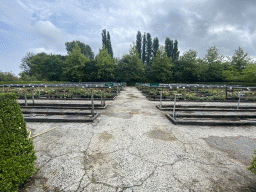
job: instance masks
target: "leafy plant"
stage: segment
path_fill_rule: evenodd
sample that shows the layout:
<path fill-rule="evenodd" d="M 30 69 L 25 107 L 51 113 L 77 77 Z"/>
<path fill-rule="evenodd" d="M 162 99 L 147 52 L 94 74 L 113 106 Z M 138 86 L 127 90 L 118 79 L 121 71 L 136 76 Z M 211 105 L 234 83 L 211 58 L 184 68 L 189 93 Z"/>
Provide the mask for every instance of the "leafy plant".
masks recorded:
<path fill-rule="evenodd" d="M 249 170 L 255 174 L 256 174 L 256 157 L 254 156 L 252 156 L 253 159 L 251 163 L 251 166 L 247 168 Z M 256 150 L 254 150 L 254 154 L 256 155 Z"/>
<path fill-rule="evenodd" d="M 111 96 L 111 94 L 109 93 L 105 93 L 105 97 L 108 98 L 112 97 Z"/>
<path fill-rule="evenodd" d="M 28 133 L 26 129 L 26 123 L 23 116 L 19 105 L 16 101 L 17 98 L 15 94 L 11 93 L 3 94 L 1 92 L 0 97 L 0 158 L 0 191 L 18 191 L 18 187 L 21 185 L 39 170 L 34 166 L 36 159 L 33 143 L 32 140 L 28 138 Z"/>

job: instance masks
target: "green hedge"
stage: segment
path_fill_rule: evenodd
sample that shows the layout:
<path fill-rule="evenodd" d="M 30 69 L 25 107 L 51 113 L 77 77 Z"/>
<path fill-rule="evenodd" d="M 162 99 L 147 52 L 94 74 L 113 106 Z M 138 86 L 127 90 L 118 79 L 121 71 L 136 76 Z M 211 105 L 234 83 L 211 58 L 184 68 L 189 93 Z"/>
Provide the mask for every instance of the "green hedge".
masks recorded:
<path fill-rule="evenodd" d="M 251 163 L 251 166 L 247 168 L 249 170 L 255 174 L 256 174 L 256 156 L 252 156 L 253 159 Z M 254 154 L 256 155 L 256 150 L 254 150 Z"/>
<path fill-rule="evenodd" d="M 28 133 L 26 129 L 26 123 L 23 116 L 19 105 L 16 100 L 17 98 L 15 94 L 11 93 L 0 93 L 0 158 L 0 191 L 18 191 L 18 188 L 32 176 L 37 172 L 37 167 L 36 169 L 34 165 L 36 158 L 33 144 L 32 139 L 26 138 L 28 137 Z"/>

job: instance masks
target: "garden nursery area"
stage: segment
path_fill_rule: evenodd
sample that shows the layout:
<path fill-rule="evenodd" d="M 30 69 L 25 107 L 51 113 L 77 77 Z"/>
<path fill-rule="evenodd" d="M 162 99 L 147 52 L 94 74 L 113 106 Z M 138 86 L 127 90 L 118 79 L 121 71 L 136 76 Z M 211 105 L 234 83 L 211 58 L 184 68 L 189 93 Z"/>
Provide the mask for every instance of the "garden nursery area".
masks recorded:
<path fill-rule="evenodd" d="M 3 93 L 0 94 L 0 104 L 5 113 L 2 117 L 3 122 L 12 119 L 7 125 L 12 125 L 10 129 L 4 129 L 8 141 L 17 141 L 21 144 L 9 145 L 5 144 L 6 154 L 4 155 L 6 171 L 0 184 L 9 182 L 9 185 L 2 185 L 1 191 L 37 192 L 42 191 L 111 191 L 115 192 L 152 191 L 256 191 L 256 174 L 254 152 L 256 148 L 256 118 L 255 87 L 245 87 L 237 85 L 177 84 L 149 83 L 136 83 L 135 87 L 129 86 L 125 83 L 109 82 L 81 82 L 79 83 L 51 84 L 1 84 Z M 30 146 L 29 151 L 20 156 L 20 152 L 12 153 L 16 163 L 14 168 L 7 166 L 12 162 L 7 160 L 7 150 L 20 149 L 27 142 Z M 11 174 L 16 174 L 19 180 L 14 178 Z"/>

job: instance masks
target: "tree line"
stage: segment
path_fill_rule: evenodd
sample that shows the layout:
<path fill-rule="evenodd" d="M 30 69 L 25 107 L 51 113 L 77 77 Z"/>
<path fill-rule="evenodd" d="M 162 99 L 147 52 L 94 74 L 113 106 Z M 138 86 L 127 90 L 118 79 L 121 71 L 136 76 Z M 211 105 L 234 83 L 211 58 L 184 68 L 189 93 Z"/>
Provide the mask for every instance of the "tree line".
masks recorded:
<path fill-rule="evenodd" d="M 199 58 L 196 50 L 190 50 L 186 52 L 181 56 L 178 47 L 178 41 L 167 37 L 164 45 L 159 45 L 159 40 L 156 36 L 152 41 L 151 33 L 144 33 L 143 36 L 139 30 L 136 36 L 136 41 L 132 44 L 128 53 L 119 58 L 114 57 L 110 36 L 109 32 L 104 29 L 102 31 L 102 47 L 97 55 L 95 56 L 90 46 L 78 41 L 66 42 L 65 44 L 68 55 L 64 55 L 40 53 L 37 54 L 29 53 L 22 59 L 20 67 L 23 71 L 19 74 L 21 80 L 37 80 L 56 81 L 91 82 L 95 81 L 138 82 L 161 82 L 165 83 L 176 82 L 220 82 L 224 81 L 249 82 L 254 82 L 256 79 L 256 65 L 244 51 L 240 46 L 236 51 L 232 57 L 226 57 L 220 55 L 218 49 L 214 46 L 209 47 L 204 58 Z"/>

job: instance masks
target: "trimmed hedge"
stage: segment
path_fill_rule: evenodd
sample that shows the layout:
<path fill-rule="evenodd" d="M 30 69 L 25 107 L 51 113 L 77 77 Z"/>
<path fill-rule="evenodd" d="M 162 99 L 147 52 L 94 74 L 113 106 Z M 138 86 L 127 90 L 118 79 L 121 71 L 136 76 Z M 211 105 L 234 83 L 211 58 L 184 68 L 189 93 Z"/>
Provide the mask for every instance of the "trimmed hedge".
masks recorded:
<path fill-rule="evenodd" d="M 251 166 L 247 168 L 249 170 L 255 174 L 256 174 L 256 156 L 252 156 L 253 159 L 251 163 Z M 256 155 L 256 150 L 254 150 L 254 154 Z"/>
<path fill-rule="evenodd" d="M 23 116 L 19 105 L 16 100 L 17 98 L 15 94 L 11 93 L 0 93 L 0 191 L 18 191 L 18 188 L 32 176 L 37 173 L 37 168 L 35 168 L 34 164 L 37 158 L 36 158 L 33 144 L 32 139 L 26 138 L 28 137 L 28 133 L 26 129 L 26 123 Z"/>

